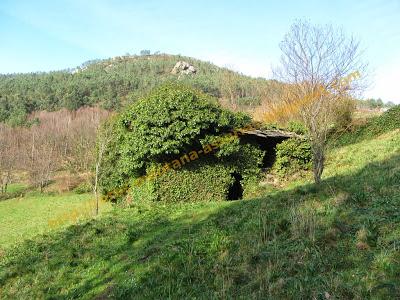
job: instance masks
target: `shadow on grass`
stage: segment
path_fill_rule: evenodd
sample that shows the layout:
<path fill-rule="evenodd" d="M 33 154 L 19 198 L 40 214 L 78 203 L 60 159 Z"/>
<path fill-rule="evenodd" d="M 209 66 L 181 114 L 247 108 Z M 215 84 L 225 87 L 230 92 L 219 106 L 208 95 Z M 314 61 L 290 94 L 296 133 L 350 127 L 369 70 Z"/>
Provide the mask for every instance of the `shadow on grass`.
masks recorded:
<path fill-rule="evenodd" d="M 352 176 L 338 176 L 326 179 L 320 186 L 305 185 L 293 190 L 277 192 L 260 199 L 219 204 L 215 203 L 125 210 L 108 217 L 71 227 L 62 232 L 28 242 L 6 253 L 0 261 L 0 284 L 3 288 L 3 298 L 46 298 L 69 299 L 73 298 L 102 299 L 114 298 L 123 299 L 188 298 L 206 299 L 223 298 L 263 299 L 268 298 L 307 298 L 324 299 L 331 296 L 338 299 L 369 298 L 387 299 L 399 297 L 400 275 L 400 185 L 400 154 L 380 163 L 372 163 Z"/>
<path fill-rule="evenodd" d="M 0 201 L 3 201 L 19 197 L 23 197 L 28 193 L 34 191 L 34 188 L 32 187 L 23 187 L 19 188 L 14 191 L 9 191 L 2 193 L 0 193 Z"/>

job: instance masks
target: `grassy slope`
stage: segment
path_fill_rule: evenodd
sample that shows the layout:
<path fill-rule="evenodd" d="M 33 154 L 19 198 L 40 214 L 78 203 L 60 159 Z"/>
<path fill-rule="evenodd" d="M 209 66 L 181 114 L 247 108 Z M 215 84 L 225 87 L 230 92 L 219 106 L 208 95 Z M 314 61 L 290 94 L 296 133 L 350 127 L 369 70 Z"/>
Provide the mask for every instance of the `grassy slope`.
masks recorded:
<path fill-rule="evenodd" d="M 79 195 L 75 194 L 54 195 L 54 196 L 36 193 L 32 193 L 24 197 L 0 201 L 0 250 L 38 234 L 47 232 L 54 228 L 74 223 L 78 219 L 87 218 L 94 204 L 92 200 L 93 196 L 89 194 L 83 194 Z M 10 188 L 11 192 L 22 187 L 13 184 Z M 109 205 L 103 206 L 102 209 L 107 210 Z"/>
<path fill-rule="evenodd" d="M 182 298 L 210 299 L 217 298 L 288 298 L 343 299 L 364 298 L 387 299 L 400 297 L 400 130 L 395 130 L 370 139 L 331 150 L 323 184 L 318 188 L 306 182 L 295 184 L 290 188 L 267 195 L 261 199 L 221 203 L 187 204 L 176 206 L 149 208 L 139 207 L 113 211 L 108 216 L 41 237 L 6 252 L 0 260 L 0 298 L 47 298 L 68 299 L 72 298 L 99 299 L 110 297 L 123 299 Z"/>

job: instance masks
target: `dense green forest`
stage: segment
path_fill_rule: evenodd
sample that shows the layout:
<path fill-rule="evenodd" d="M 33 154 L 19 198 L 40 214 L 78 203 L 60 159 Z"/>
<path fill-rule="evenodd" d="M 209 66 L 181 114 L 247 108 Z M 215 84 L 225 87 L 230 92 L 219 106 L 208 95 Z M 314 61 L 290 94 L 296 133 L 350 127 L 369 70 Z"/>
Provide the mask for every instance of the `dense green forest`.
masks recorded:
<path fill-rule="evenodd" d="M 24 123 L 28 114 L 40 110 L 54 111 L 63 108 L 75 110 L 83 106 L 92 106 L 96 105 L 109 110 L 116 110 L 148 93 L 153 88 L 167 81 L 178 81 L 189 84 L 220 99 L 224 99 L 230 104 L 241 106 L 251 106 L 259 104 L 264 97 L 272 98 L 278 84 L 273 81 L 248 77 L 223 68 L 218 67 L 210 63 L 187 57 L 162 54 L 155 55 L 129 55 L 100 60 L 89 61 L 74 69 L 50 72 L 43 72 L 24 74 L 16 74 L 0 75 L 0 122 L 6 122 L 12 125 L 19 125 Z M 178 61 L 185 61 L 195 68 L 196 74 L 171 74 L 172 69 Z"/>
<path fill-rule="evenodd" d="M 117 110 L 148 94 L 151 90 L 165 82 L 177 81 L 197 88 L 219 99 L 231 109 L 250 110 L 262 104 L 278 101 L 282 86 L 278 81 L 259 78 L 253 78 L 213 64 L 196 59 L 179 55 L 157 54 L 150 55 L 142 51 L 141 55 L 128 55 L 105 59 L 90 60 L 75 68 L 57 71 L 14 74 L 0 74 L 0 122 L 6 122 L 12 126 L 25 124 L 29 114 L 36 111 L 56 111 L 63 108 L 76 111 L 80 107 L 97 105 L 108 110 Z M 357 107 L 372 109 L 394 106 L 391 102 L 385 103 L 379 99 L 368 99 L 364 101 L 357 101 Z M 175 74 L 171 72 L 178 61 L 188 62 L 197 71 L 193 74 Z"/>

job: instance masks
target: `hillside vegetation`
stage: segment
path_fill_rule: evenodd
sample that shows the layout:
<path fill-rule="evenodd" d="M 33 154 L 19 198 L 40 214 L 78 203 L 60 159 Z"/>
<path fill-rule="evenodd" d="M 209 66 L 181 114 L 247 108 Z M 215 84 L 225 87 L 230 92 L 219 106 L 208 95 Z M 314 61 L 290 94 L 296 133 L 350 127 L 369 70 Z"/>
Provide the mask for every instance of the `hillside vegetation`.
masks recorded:
<path fill-rule="evenodd" d="M 331 147 L 322 183 L 319 187 L 305 180 L 293 183 L 286 188 L 265 195 L 259 199 L 225 202 L 185 203 L 173 205 L 137 206 L 113 211 L 106 216 L 28 241 L 3 253 L 0 259 L 0 298 L 11 299 L 21 298 L 94 299 L 160 299 L 171 298 L 214 299 L 218 298 L 261 299 L 269 298 L 278 299 L 398 299 L 400 295 L 400 167 L 400 125 L 397 116 L 386 114 L 372 122 L 393 123 L 398 125 L 385 132 L 377 132 L 360 141 L 357 134 L 348 134 L 346 143 Z"/>
<path fill-rule="evenodd" d="M 331 146 L 334 147 L 345 145 L 370 139 L 376 136 L 399 128 L 400 116 L 400 104 L 390 109 L 386 112 L 380 116 L 373 117 L 363 124 L 354 126 L 349 126 L 346 131 L 342 132 L 336 132 L 332 137 L 330 143 Z"/>
<path fill-rule="evenodd" d="M 218 98 L 224 98 L 228 103 L 238 105 L 258 105 L 263 97 L 273 97 L 278 85 L 276 82 L 263 79 L 256 79 L 239 74 L 224 68 L 220 68 L 210 63 L 191 58 L 174 55 L 160 54 L 161 55 L 125 56 L 101 60 L 88 61 L 79 67 L 74 69 L 44 73 L 14 74 L 0 75 L 0 122 L 6 121 L 13 125 L 23 124 L 26 120 L 26 116 L 31 112 L 45 110 L 51 111 L 63 108 L 75 110 L 83 106 L 99 105 L 103 108 L 114 110 L 134 101 L 162 83 L 168 81 L 179 81 L 193 86 Z M 171 74 L 172 69 L 178 61 L 184 61 L 194 66 L 196 70 L 196 74 L 189 75 Z"/>
<path fill-rule="evenodd" d="M 91 218 L 93 217 L 95 204 L 90 194 L 83 194 L 65 193 L 61 195 L 57 194 L 42 194 L 31 192 L 22 197 L 18 197 L 11 199 L 0 201 L 0 252 L 4 249 L 40 234 L 42 234 L 51 230 L 75 223 L 76 221 Z M 102 202 L 100 208 L 102 212 L 110 209 L 111 205 Z"/>
<path fill-rule="evenodd" d="M 241 144 L 238 136 L 227 136 L 235 130 L 250 125 L 251 118 L 245 114 L 234 113 L 219 106 L 216 99 L 196 89 L 180 84 L 165 84 L 151 92 L 149 96 L 139 100 L 113 119 L 102 131 L 110 130 L 110 141 L 106 146 L 99 182 L 101 193 L 112 200 L 124 200 L 128 193 L 131 201 L 137 202 L 143 200 L 172 202 L 181 201 L 203 201 L 206 197 L 223 200 L 227 198 L 229 189 L 235 181 L 233 173 L 242 174 L 245 183 L 254 182 L 260 174 L 259 166 L 265 153 L 255 145 Z M 190 182 L 190 189 L 183 183 Z M 138 184 L 139 180 L 146 183 Z M 245 191 L 248 184 L 244 184 Z"/>

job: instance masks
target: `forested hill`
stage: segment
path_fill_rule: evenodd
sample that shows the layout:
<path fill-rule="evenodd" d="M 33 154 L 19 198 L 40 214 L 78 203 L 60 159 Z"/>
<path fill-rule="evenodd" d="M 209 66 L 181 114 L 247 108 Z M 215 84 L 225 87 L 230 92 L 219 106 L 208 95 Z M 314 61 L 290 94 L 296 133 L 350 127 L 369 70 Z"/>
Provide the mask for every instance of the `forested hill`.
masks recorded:
<path fill-rule="evenodd" d="M 76 68 L 61 71 L 0 75 L 0 122 L 6 122 L 12 125 L 18 125 L 24 123 L 28 114 L 34 111 L 43 110 L 53 111 L 63 108 L 74 110 L 83 106 L 99 105 L 104 109 L 115 110 L 135 100 L 156 86 L 166 81 L 178 80 L 192 85 L 233 105 L 244 106 L 255 106 L 265 97 L 273 97 L 278 86 L 277 82 L 248 77 L 214 65 L 210 63 L 187 57 L 163 54 L 158 55 L 130 55 L 101 60 L 89 61 Z M 178 61 L 187 62 L 195 68 L 194 74 L 170 73 Z"/>

